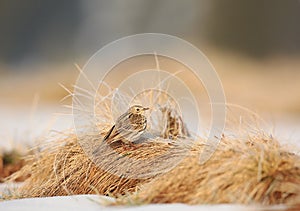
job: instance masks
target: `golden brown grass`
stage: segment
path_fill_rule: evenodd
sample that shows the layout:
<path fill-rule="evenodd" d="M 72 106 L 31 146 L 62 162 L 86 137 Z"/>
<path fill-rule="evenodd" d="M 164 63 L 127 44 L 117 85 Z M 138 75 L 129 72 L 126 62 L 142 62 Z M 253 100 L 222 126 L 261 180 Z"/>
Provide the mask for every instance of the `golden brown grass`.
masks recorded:
<path fill-rule="evenodd" d="M 120 144 L 115 146 L 113 151 L 105 150 L 111 146 L 104 146 L 99 152 L 95 151 L 101 144 L 101 136 L 87 136 L 85 141 L 90 142 L 90 147 L 94 152 L 96 157 L 92 159 L 88 156 L 88 152 L 83 150 L 82 143 L 78 142 L 76 135 L 71 135 L 65 139 L 58 140 L 47 147 L 35 156 L 27 157 L 28 164 L 8 179 L 13 180 L 23 175 L 31 175 L 11 198 L 54 196 L 77 194 L 99 194 L 113 196 L 135 191 L 138 185 L 148 182 L 161 173 L 157 172 L 151 173 L 151 165 L 159 165 L 159 159 L 164 161 L 169 160 L 170 163 L 177 159 L 178 153 L 182 153 L 186 152 L 185 147 L 173 148 L 168 143 L 158 142 L 145 142 L 137 143 L 134 147 Z M 133 171 L 131 175 L 136 175 L 143 173 L 148 176 L 140 177 L 129 176 L 114 173 L 114 167 L 122 166 L 121 173 L 127 171 L 128 166 L 122 158 L 129 157 L 133 161 L 128 165 L 134 167 Z M 150 165 L 144 160 L 150 160 Z M 114 152 L 118 153 L 114 158 Z M 173 153 L 171 155 L 167 151 Z M 155 159 L 158 155 L 159 158 Z"/>
<path fill-rule="evenodd" d="M 127 178 L 113 174 L 100 168 L 85 153 L 74 134 L 66 139 L 60 141 L 40 153 L 38 159 L 32 162 L 19 171 L 14 177 L 26 174 L 31 174 L 17 193 L 17 197 L 35 197 L 77 194 L 91 194 L 96 193 L 118 197 L 118 204 L 165 203 L 176 203 L 199 204 L 208 203 L 212 204 L 221 203 L 237 203 L 246 204 L 257 203 L 267 205 L 283 203 L 292 205 L 300 203 L 300 157 L 283 149 L 273 137 L 249 137 L 247 141 L 223 138 L 219 146 L 209 161 L 203 164 L 199 165 L 199 156 L 205 144 L 202 140 L 191 148 L 188 155 L 174 168 L 163 174 L 159 173 L 147 178 Z M 125 147 L 121 145 L 114 149 L 123 156 L 129 156 L 138 160 L 143 159 L 147 160 L 159 155 L 165 155 L 162 159 L 167 159 L 170 155 L 165 153 L 172 148 L 172 144 L 157 142 L 143 142 L 132 148 Z M 107 160 L 102 161 L 114 163 L 106 154 Z M 170 158 L 170 162 L 175 161 Z"/>
<path fill-rule="evenodd" d="M 133 179 L 121 178 L 101 169 L 86 155 L 81 146 L 77 141 L 75 134 L 66 139 L 58 142 L 50 148 L 43 151 L 36 157 L 31 157 L 31 162 L 15 175 L 16 178 L 18 175 L 31 174 L 31 177 L 25 181 L 24 185 L 18 191 L 17 195 L 23 197 L 32 197 L 53 196 L 75 194 L 95 194 L 97 193 L 107 195 L 123 194 L 127 191 L 133 191 L 138 184 L 147 182 L 150 179 Z M 144 147 L 143 150 L 137 149 L 132 150 L 133 152 L 139 150 L 141 154 L 145 153 L 149 154 L 149 148 Z M 151 146 L 151 150 L 159 151 L 161 149 L 157 146 Z"/>
<path fill-rule="evenodd" d="M 174 169 L 144 185 L 137 192 L 118 198 L 118 204 L 162 203 L 212 204 L 223 203 L 237 203 L 246 204 L 257 203 L 267 205 L 277 204 L 281 203 L 288 204 L 295 204 L 300 203 L 300 157 L 281 148 L 277 141 L 270 137 L 268 138 L 261 137 L 259 138 L 250 139 L 246 142 L 242 142 L 238 140 L 232 140 L 224 138 L 212 158 L 202 165 L 199 164 L 199 154 L 201 151 L 201 144 L 191 152 L 191 156 L 187 158 Z"/>

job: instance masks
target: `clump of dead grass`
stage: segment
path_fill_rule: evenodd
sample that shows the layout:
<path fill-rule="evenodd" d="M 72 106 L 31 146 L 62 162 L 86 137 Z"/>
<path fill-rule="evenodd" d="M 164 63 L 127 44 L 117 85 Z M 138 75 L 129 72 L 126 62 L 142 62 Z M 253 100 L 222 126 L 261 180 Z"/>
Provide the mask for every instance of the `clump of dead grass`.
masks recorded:
<path fill-rule="evenodd" d="M 283 149 L 273 137 L 257 137 L 253 138 L 249 137 L 248 141 L 244 141 L 229 139 L 224 137 L 216 151 L 211 158 L 204 164 L 199 165 L 199 155 L 203 147 L 199 145 L 191 151 L 191 156 L 188 157 L 175 168 L 163 175 L 156 178 L 147 184 L 142 185 L 140 189 L 134 193 L 119 198 L 117 204 L 165 203 L 209 204 L 228 203 L 233 203 L 248 204 L 257 203 L 267 205 L 278 204 L 282 203 L 287 204 L 295 204 L 300 203 L 300 157 Z"/>
<path fill-rule="evenodd" d="M 300 155 L 288 152 L 271 136 L 248 137 L 247 141 L 223 137 L 217 149 L 211 158 L 205 164 L 199 164 L 199 156 L 205 145 L 204 141 L 199 140 L 189 151 L 186 157 L 176 166 L 165 173 L 158 173 L 146 178 L 130 178 L 115 174 L 100 167 L 91 160 L 84 151 L 74 135 L 62 141 L 54 147 L 48 149 L 39 154 L 39 158 L 26 166 L 14 176 L 30 173 L 31 177 L 27 179 L 18 191 L 18 197 L 35 197 L 80 194 L 91 194 L 95 193 L 117 197 L 117 204 L 135 205 L 147 203 L 173 203 L 204 204 L 233 203 L 250 204 L 257 203 L 266 205 L 281 204 L 287 204 L 294 205 L 300 202 Z M 152 142 L 143 142 L 130 149 L 121 145 L 114 148 L 122 156 L 128 156 L 137 160 L 148 160 L 156 156 L 164 155 L 155 161 L 159 162 L 173 156 L 165 153 L 171 149 L 174 143 Z M 115 163 L 109 156 L 102 162 Z M 94 138 L 95 144 L 99 145 L 98 139 Z M 179 148 L 175 147 L 177 153 Z"/>
<path fill-rule="evenodd" d="M 19 197 L 34 197 L 57 196 L 75 194 L 98 194 L 114 196 L 135 191 L 137 186 L 150 181 L 155 175 L 143 178 L 130 178 L 120 175 L 116 175 L 98 165 L 91 160 L 78 141 L 75 135 L 71 135 L 68 138 L 58 141 L 38 154 L 38 157 L 34 156 L 29 158 L 30 162 L 20 171 L 13 175 L 12 179 L 21 175 L 31 175 L 18 190 L 16 195 Z M 114 148 L 120 154 L 114 161 L 109 154 L 102 156 L 99 162 L 112 164 L 124 156 L 129 156 L 135 159 L 148 159 L 153 156 L 165 153 L 168 147 L 167 143 L 141 143 L 132 148 L 124 148 L 123 144 Z M 95 148 L 101 143 L 101 136 L 87 137 L 90 142 L 96 144 L 92 146 Z"/>

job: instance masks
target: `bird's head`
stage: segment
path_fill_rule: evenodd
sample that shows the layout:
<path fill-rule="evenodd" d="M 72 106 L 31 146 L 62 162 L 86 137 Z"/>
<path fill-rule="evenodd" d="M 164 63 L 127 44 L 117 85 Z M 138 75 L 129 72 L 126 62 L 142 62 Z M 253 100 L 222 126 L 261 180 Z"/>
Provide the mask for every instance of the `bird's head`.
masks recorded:
<path fill-rule="evenodd" d="M 139 114 L 143 115 L 145 111 L 149 109 L 149 108 L 138 105 L 133 105 L 135 106 L 130 107 L 128 111 L 130 112 L 128 113 Z"/>

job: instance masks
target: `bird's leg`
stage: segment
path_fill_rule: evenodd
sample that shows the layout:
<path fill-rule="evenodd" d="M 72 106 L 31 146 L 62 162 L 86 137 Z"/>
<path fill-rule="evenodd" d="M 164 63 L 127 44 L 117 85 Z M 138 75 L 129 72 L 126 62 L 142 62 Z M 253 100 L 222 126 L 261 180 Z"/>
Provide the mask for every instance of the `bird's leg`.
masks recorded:
<path fill-rule="evenodd" d="M 138 148 L 137 145 L 132 142 L 129 142 L 129 146 L 133 149 L 134 149 L 134 150 Z"/>

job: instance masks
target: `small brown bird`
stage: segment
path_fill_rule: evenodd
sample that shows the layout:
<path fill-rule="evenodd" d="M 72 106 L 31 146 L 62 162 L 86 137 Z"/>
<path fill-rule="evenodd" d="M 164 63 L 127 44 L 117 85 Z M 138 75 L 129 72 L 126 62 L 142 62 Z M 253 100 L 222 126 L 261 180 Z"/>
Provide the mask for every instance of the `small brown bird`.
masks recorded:
<path fill-rule="evenodd" d="M 110 129 L 106 135 L 103 140 L 108 142 L 109 143 L 113 143 L 117 141 L 121 141 L 125 143 L 131 143 L 137 140 L 145 130 L 147 126 L 147 119 L 144 115 L 145 111 L 149 109 L 150 108 L 146 108 L 139 105 L 135 105 L 131 107 L 123 114 L 117 119 L 115 125 Z"/>

